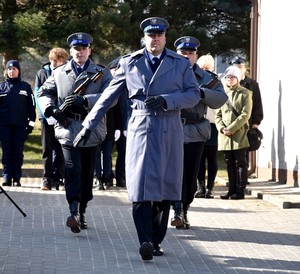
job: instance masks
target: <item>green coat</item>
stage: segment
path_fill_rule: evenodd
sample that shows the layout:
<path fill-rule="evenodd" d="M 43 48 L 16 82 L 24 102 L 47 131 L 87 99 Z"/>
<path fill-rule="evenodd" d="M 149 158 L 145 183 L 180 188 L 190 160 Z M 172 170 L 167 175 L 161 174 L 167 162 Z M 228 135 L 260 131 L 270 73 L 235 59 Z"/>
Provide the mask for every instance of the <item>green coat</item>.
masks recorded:
<path fill-rule="evenodd" d="M 231 88 L 227 87 L 226 86 L 225 90 L 228 97 L 233 106 L 239 114 L 238 118 L 233 112 L 228 101 L 221 108 L 217 110 L 215 120 L 216 126 L 219 132 L 218 137 L 218 151 L 236 150 L 249 147 L 249 144 L 247 136 L 248 126 L 248 121 L 250 117 L 252 109 L 252 92 L 238 84 Z M 232 137 L 228 137 L 221 133 L 220 130 L 225 127 L 232 132 Z"/>

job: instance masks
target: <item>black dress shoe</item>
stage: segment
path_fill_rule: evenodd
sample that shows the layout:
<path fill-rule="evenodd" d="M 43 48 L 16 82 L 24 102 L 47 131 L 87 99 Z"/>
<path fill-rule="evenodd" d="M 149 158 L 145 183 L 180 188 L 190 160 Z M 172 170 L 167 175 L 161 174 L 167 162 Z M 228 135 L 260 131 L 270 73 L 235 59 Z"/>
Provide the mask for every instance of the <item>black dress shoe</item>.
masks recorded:
<path fill-rule="evenodd" d="M 238 193 L 234 194 L 229 198 L 232 200 L 240 200 L 245 198 L 244 195 L 245 194 L 236 194 Z"/>
<path fill-rule="evenodd" d="M 152 260 L 153 258 L 153 247 L 152 243 L 148 242 L 145 242 L 140 246 L 139 253 L 141 256 L 143 260 Z"/>
<path fill-rule="evenodd" d="M 221 195 L 220 198 L 222 199 L 226 199 L 227 200 L 233 195 L 235 194 L 228 192 L 224 195 Z"/>
<path fill-rule="evenodd" d="M 164 252 L 161 246 L 159 245 L 161 244 L 155 243 L 153 245 L 154 250 L 153 251 L 153 256 L 163 256 L 164 254 Z"/>

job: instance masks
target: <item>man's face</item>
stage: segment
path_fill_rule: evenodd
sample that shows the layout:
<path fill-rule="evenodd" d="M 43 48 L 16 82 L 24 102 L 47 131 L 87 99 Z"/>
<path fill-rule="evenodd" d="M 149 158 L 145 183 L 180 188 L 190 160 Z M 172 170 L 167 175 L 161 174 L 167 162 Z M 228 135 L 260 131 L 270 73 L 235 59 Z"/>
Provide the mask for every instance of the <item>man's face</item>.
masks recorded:
<path fill-rule="evenodd" d="M 180 55 L 185 57 L 189 59 L 190 63 L 192 66 L 196 63 L 198 56 L 196 53 L 196 51 L 182 50 L 177 50 L 177 53 Z"/>
<path fill-rule="evenodd" d="M 166 43 L 166 38 L 164 33 L 162 34 L 145 34 L 144 37 L 145 44 L 147 51 L 151 53 L 152 55 L 157 56 L 162 53 Z"/>
<path fill-rule="evenodd" d="M 89 57 L 91 53 L 91 48 L 89 47 L 79 46 L 75 46 L 77 47 L 72 47 L 70 50 L 70 54 L 77 65 L 81 66 L 85 64 Z"/>

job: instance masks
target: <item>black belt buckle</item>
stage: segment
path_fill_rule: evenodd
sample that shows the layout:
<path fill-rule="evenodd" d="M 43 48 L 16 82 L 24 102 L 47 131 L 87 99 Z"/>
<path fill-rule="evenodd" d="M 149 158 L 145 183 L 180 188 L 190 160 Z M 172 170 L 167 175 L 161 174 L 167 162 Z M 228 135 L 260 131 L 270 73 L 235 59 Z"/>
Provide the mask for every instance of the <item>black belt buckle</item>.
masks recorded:
<path fill-rule="evenodd" d="M 181 118 L 181 121 L 184 126 L 186 123 L 186 118 Z"/>
<path fill-rule="evenodd" d="M 80 113 L 74 113 L 74 120 L 80 121 L 82 116 Z"/>

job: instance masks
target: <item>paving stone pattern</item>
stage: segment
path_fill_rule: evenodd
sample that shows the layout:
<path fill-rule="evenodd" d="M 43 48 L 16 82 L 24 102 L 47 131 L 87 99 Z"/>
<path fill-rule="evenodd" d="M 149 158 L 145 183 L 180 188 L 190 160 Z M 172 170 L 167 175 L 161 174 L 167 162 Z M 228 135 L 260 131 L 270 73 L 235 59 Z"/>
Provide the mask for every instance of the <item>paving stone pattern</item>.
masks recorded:
<path fill-rule="evenodd" d="M 165 253 L 164 257 L 156 257 L 151 261 L 143 262 L 138 253 L 139 244 L 131 213 L 131 205 L 128 201 L 126 189 L 114 187 L 106 191 L 94 190 L 94 197 L 87 210 L 88 229 L 74 235 L 64 224 L 69 214 L 64 191 L 40 191 L 40 179 L 28 178 L 22 182 L 22 187 L 4 187 L 7 192 L 27 215 L 25 218 L 8 199 L 4 194 L 0 195 L 0 273 L 11 274 L 40 273 L 51 274 L 82 273 L 87 274 L 92 273 L 223 273 L 300 273 L 300 208 L 285 209 L 272 202 L 249 195 L 243 200 L 235 201 L 219 199 L 219 195 L 228 189 L 223 185 L 216 186 L 215 199 L 195 199 L 189 213 L 191 230 L 179 230 L 169 226 L 166 238 L 162 245 Z"/>

